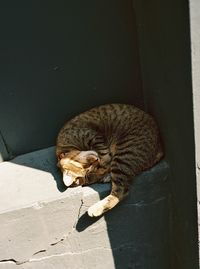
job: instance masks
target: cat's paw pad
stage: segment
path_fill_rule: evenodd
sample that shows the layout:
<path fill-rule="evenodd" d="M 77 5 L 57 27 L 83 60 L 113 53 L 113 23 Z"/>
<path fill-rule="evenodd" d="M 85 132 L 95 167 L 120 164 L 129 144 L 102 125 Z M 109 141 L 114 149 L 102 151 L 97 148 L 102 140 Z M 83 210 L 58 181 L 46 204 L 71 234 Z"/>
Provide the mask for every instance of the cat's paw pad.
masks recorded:
<path fill-rule="evenodd" d="M 102 215 L 104 212 L 104 203 L 103 205 L 102 201 L 100 201 L 96 203 L 90 207 L 89 207 L 88 211 L 88 215 L 91 217 L 96 217 Z"/>

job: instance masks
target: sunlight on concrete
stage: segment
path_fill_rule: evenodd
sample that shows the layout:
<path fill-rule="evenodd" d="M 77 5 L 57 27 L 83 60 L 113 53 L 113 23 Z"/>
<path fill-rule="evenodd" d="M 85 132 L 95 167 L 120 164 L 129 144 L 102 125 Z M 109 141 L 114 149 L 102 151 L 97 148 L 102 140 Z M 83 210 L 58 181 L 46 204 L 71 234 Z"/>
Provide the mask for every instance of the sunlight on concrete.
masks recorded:
<path fill-rule="evenodd" d="M 0 163 L 0 221 L 1 225 L 0 244 L 0 261 L 2 266 L 14 268 L 18 266 L 17 264 L 23 264 L 23 268 L 27 268 L 34 269 L 36 265 L 40 267 L 57 267 L 59 262 L 61 268 L 85 268 L 89 269 L 96 268 L 100 269 L 102 264 L 107 268 L 115 268 L 114 259 L 105 218 L 97 219 L 88 218 L 87 212 L 87 208 L 99 200 L 99 192 L 109 191 L 109 184 L 99 184 L 98 186 L 69 188 L 62 192 L 58 190 L 57 181 L 62 176 L 58 173 L 54 162 L 49 160 L 54 156 L 47 150 L 20 156 L 9 162 L 4 162 Z M 86 264 L 90 261 L 86 268 L 82 266 L 83 260 Z"/>
<path fill-rule="evenodd" d="M 29 167 L 17 164 L 10 162 L 2 162 L 0 165 L 0 195 L 1 199 L 0 208 L 0 212 L 13 210 L 14 209 L 28 206 L 39 201 L 45 201 L 54 199 L 61 198 L 65 195 L 71 193 L 68 189 L 66 194 L 59 191 L 56 186 L 56 182 L 53 175 L 49 172 L 44 171 Z"/>

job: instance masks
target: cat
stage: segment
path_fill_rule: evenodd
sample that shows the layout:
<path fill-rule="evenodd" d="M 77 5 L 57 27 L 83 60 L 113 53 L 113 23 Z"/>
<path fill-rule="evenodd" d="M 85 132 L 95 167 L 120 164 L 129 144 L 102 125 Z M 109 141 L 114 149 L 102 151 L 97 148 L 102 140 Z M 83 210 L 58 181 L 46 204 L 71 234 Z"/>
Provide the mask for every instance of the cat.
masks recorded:
<path fill-rule="evenodd" d="M 111 192 L 108 196 L 88 208 L 88 215 L 92 217 L 96 217 L 111 209 L 127 196 L 130 189 L 133 178 L 140 173 L 156 164 L 163 156 L 163 152 L 160 139 L 159 131 L 157 125 L 151 116 L 133 105 L 121 104 L 108 104 L 93 108 L 75 117 L 67 122 L 61 129 L 58 135 L 56 145 L 56 154 L 58 162 L 58 166 L 61 170 L 63 174 L 63 181 L 67 187 L 71 186 L 88 185 L 97 182 L 111 182 Z"/>

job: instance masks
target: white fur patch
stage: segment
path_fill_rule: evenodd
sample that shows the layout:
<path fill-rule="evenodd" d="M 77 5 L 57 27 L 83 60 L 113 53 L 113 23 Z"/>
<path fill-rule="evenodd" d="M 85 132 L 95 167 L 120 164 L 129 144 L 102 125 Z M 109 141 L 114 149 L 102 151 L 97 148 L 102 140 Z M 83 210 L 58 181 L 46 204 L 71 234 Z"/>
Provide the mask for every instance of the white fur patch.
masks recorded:
<path fill-rule="evenodd" d="M 117 204 L 119 203 L 119 199 L 116 197 L 112 195 L 110 195 L 108 196 L 102 200 L 101 200 L 90 207 L 89 207 L 88 211 L 88 215 L 91 217 L 96 217 L 101 215 L 105 212 L 111 209 Z"/>
<path fill-rule="evenodd" d="M 105 203 L 104 205 L 103 201 L 100 201 L 96 203 L 90 207 L 89 207 L 88 211 L 88 215 L 91 217 L 96 217 L 102 215 L 104 211 Z"/>
<path fill-rule="evenodd" d="M 64 174 L 63 175 L 63 181 L 64 183 L 68 188 L 71 184 L 72 186 L 73 180 L 73 178 L 71 176 Z"/>

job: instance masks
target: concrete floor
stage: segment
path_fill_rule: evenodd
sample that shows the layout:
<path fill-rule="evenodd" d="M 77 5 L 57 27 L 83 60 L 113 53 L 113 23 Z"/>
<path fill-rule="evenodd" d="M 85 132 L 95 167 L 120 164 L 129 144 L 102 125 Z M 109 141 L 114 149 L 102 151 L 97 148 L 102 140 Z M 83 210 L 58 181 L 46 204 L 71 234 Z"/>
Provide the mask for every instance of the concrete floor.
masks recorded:
<path fill-rule="evenodd" d="M 22 269 L 47 268 L 91 269 L 96 268 L 113 269 L 140 268 L 138 269 L 156 268 L 169 269 L 169 258 L 168 254 L 169 240 L 169 200 L 168 177 L 168 164 L 164 161 L 136 178 L 129 197 L 118 206 L 100 218 L 90 218 L 87 214 L 87 208 L 110 192 L 110 184 L 99 184 L 88 187 L 80 187 L 66 189 L 62 182 L 61 176 L 56 167 L 54 148 L 49 148 L 20 156 L 9 162 L 0 163 L 0 221 L 1 225 L 0 242 L 0 268 L 18 268 Z"/>

